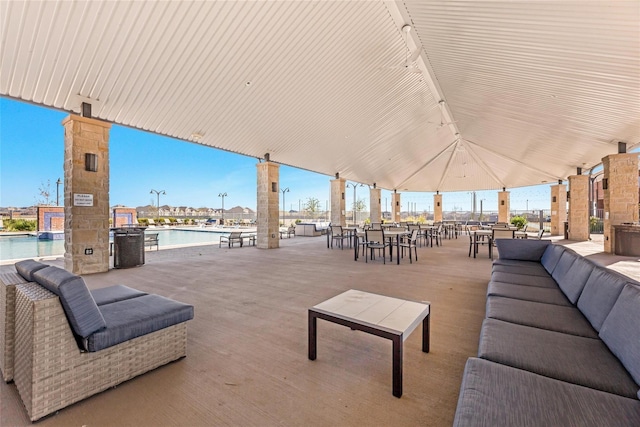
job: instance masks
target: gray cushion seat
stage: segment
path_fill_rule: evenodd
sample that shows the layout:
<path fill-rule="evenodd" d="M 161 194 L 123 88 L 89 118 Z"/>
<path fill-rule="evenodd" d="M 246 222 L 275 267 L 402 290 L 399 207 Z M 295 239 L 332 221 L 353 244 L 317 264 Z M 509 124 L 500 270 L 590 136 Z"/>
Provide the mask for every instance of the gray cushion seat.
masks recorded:
<path fill-rule="evenodd" d="M 498 296 L 489 296 L 487 300 L 486 317 L 522 325 L 591 338 L 598 338 L 598 334 L 587 320 L 577 308 L 573 307 L 507 298 Z"/>
<path fill-rule="evenodd" d="M 482 327 L 478 355 L 481 358 L 560 380 L 587 387 L 632 398 L 636 397 L 640 388 L 620 362 L 609 350 L 602 340 L 583 337 L 515 324 L 494 319 L 485 319 Z"/>
<path fill-rule="evenodd" d="M 106 328 L 92 334 L 85 340 L 86 350 L 91 351 L 97 351 L 164 328 L 193 319 L 194 314 L 193 306 L 179 302 L 157 295 L 151 294 L 100 306 L 100 310 L 106 322 Z"/>
<path fill-rule="evenodd" d="M 565 296 L 559 288 L 550 288 L 511 284 L 498 282 L 489 282 L 487 292 L 487 296 L 499 296 L 530 301 L 567 306 L 572 306 L 571 302 Z"/>
<path fill-rule="evenodd" d="M 562 426 L 605 427 L 640 426 L 640 401 L 549 378 L 522 370 L 476 358 L 469 358 L 466 364 L 455 419 L 453 425 L 457 427 L 520 426 Z"/>
<path fill-rule="evenodd" d="M 557 288 L 557 282 L 550 276 L 543 277 L 543 276 L 524 274 L 495 271 L 491 276 L 491 281 L 498 282 L 520 285 L 536 287 Z"/>
<path fill-rule="evenodd" d="M 90 292 L 97 305 L 100 306 L 141 296 L 147 295 L 147 293 L 122 285 L 114 285 L 108 287 L 91 290 Z"/>
<path fill-rule="evenodd" d="M 498 259 L 493 263 L 492 272 L 501 272 L 508 273 L 525 274 L 535 276 L 549 277 L 550 275 L 544 267 L 538 262 L 511 260 L 504 260 Z M 495 262 L 497 261 L 503 261 L 501 262 Z"/>

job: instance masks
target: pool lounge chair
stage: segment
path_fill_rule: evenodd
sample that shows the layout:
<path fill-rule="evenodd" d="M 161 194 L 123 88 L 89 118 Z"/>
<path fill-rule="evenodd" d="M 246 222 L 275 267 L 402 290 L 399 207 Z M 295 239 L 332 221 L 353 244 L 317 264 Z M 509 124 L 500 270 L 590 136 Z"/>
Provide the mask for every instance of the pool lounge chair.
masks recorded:
<path fill-rule="evenodd" d="M 223 243 L 227 243 L 229 248 L 231 248 L 234 244 L 235 243 L 239 243 L 242 248 L 243 244 L 242 232 L 234 232 L 236 231 L 229 233 L 229 236 L 221 236 L 220 238 L 219 247 L 221 247 Z"/>

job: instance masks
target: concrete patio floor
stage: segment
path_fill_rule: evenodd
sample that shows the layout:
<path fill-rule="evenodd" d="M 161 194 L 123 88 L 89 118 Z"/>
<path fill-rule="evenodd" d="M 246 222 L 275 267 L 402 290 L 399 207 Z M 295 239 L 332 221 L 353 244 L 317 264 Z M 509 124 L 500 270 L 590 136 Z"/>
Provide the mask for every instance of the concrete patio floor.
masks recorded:
<path fill-rule="evenodd" d="M 485 247 L 478 258 L 468 258 L 469 241 L 467 236 L 445 241 L 443 246 L 418 248 L 418 261 L 411 264 L 406 256 L 401 264 L 354 261 L 352 250 L 327 249 L 325 236 L 283 239 L 278 250 L 260 250 L 253 247 L 220 248 L 216 245 L 148 252 L 145 266 L 85 276 L 89 288 L 123 284 L 195 305 L 195 319 L 189 323 L 188 356 L 61 410 L 37 423 L 41 426 L 104 426 L 115 425 L 170 426 L 250 425 L 271 426 L 333 425 L 337 426 L 412 425 L 445 426 L 452 424 L 465 360 L 477 353 L 479 333 L 485 310 L 485 295 L 492 265 Z M 391 395 L 391 342 L 324 321 L 318 323 L 318 360 L 310 361 L 307 356 L 307 308 L 349 289 L 356 289 L 395 297 L 431 303 L 431 353 L 421 353 L 420 333 L 414 332 L 404 343 L 404 395 L 399 399 Z M 602 245 L 595 241 L 578 243 L 559 240 L 580 253 L 640 280 L 639 259 L 602 254 Z M 0 383 L 0 426 L 30 425 L 14 384 Z M 48 263 L 62 265 L 61 259 Z"/>

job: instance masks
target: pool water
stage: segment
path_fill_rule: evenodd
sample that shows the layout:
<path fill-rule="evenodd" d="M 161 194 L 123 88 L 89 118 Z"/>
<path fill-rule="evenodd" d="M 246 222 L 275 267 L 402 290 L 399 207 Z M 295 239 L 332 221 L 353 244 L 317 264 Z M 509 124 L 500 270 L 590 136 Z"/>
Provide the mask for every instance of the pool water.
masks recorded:
<path fill-rule="evenodd" d="M 0 261 L 39 257 L 62 256 L 64 253 L 64 239 L 54 240 L 40 240 L 34 236 L 23 235 L 5 236 L 0 235 Z M 146 233 L 159 233 L 159 249 L 175 246 L 206 244 L 214 244 L 219 242 L 220 236 L 224 235 L 228 235 L 228 231 L 205 229 L 147 229 Z"/>

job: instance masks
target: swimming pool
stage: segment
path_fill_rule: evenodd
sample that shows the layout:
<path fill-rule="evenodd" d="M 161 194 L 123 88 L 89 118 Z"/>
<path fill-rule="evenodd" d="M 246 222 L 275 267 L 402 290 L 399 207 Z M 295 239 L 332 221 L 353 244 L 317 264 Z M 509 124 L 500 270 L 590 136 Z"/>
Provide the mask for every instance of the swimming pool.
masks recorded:
<path fill-rule="evenodd" d="M 39 240 L 36 236 L 20 235 L 4 236 L 0 235 L 0 261 L 39 257 L 49 257 L 62 256 L 64 253 L 64 240 Z M 219 242 L 220 236 L 228 235 L 231 230 L 209 229 L 178 229 L 148 228 L 145 233 L 159 233 L 159 249 L 165 249 L 170 247 L 191 246 L 210 244 L 215 244 Z"/>

